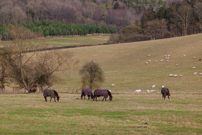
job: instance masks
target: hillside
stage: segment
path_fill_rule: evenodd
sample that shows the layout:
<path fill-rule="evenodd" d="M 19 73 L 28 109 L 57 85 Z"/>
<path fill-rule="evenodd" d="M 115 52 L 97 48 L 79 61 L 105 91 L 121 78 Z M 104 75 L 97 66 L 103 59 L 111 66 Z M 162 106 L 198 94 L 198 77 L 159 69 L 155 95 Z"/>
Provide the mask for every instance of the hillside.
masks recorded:
<path fill-rule="evenodd" d="M 78 70 L 87 62 L 93 61 L 97 63 L 101 66 L 105 73 L 105 81 L 102 86 L 104 88 L 111 89 L 115 92 L 121 93 L 130 92 L 139 89 L 145 90 L 150 89 L 153 84 L 155 84 L 158 91 L 163 84 L 175 92 L 186 90 L 188 92 L 201 90 L 202 86 L 201 81 L 202 77 L 198 74 L 202 72 L 202 62 L 198 60 L 202 57 L 201 51 L 202 47 L 201 44 L 202 40 L 201 38 L 201 34 L 195 34 L 197 35 L 186 36 L 174 38 L 130 43 L 120 44 L 116 44 L 105 46 L 101 46 L 80 48 L 70 49 L 68 51 L 74 52 L 75 58 L 79 59 L 80 64 L 71 71 L 58 73 L 63 78 L 66 80 L 63 84 L 53 86 L 57 89 L 59 87 L 61 91 L 65 92 L 71 89 L 79 89 L 81 85 L 80 81 L 80 77 L 78 74 Z M 170 54 L 169 62 L 166 61 L 164 56 Z M 168 78 L 169 74 L 177 74 L 178 77 L 169 77 Z M 111 87 L 111 83 L 115 83 L 115 87 Z M 150 60 L 148 65 L 144 64 Z M 194 75 L 194 71 L 198 73 L 197 75 Z M 160 62 L 161 58 L 165 61 Z M 192 69 L 195 65 L 196 69 Z M 183 77 L 179 77 L 180 73 Z M 149 53 L 152 56 L 148 57 Z M 158 62 L 154 61 L 158 60 Z"/>

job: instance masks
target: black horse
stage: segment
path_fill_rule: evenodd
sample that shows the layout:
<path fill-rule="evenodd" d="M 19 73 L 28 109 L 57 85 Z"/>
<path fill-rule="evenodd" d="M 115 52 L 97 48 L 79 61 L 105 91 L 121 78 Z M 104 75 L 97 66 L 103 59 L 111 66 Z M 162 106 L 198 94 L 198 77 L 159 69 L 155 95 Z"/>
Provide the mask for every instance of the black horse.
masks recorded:
<path fill-rule="evenodd" d="M 161 89 L 162 98 L 163 97 L 165 101 L 165 99 L 167 95 L 169 100 L 170 98 L 170 93 L 168 88 L 164 87 Z"/>
<path fill-rule="evenodd" d="M 54 99 L 55 103 L 56 101 L 55 97 L 57 97 L 57 101 L 59 102 L 59 98 L 60 98 L 58 94 L 55 90 L 50 89 L 46 89 L 43 91 L 43 95 L 45 99 L 45 103 L 47 101 L 47 97 L 50 97 L 50 103 L 53 97 Z"/>
<path fill-rule="evenodd" d="M 83 88 L 82 91 L 81 95 L 81 99 L 83 99 L 83 95 L 85 100 L 85 96 L 87 95 L 89 100 L 91 95 L 92 100 L 93 98 L 92 90 L 89 88 Z"/>
<path fill-rule="evenodd" d="M 97 101 L 97 97 L 103 96 L 104 97 L 102 101 L 104 101 L 104 98 L 106 102 L 106 99 L 109 95 L 109 100 L 112 101 L 112 97 L 113 99 L 111 92 L 109 90 L 103 89 L 95 89 L 94 94 L 94 98 L 96 98 L 96 102 Z M 94 100 L 95 99 L 93 99 L 93 100 Z"/>

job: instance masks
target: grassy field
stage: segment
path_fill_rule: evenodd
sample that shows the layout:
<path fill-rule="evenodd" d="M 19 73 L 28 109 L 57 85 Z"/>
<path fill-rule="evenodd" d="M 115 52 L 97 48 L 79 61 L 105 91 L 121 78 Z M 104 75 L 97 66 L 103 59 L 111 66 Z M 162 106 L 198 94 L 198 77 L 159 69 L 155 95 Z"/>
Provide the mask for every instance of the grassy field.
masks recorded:
<path fill-rule="evenodd" d="M 0 94 L 0 134 L 90 134 L 94 135 L 107 134 L 129 134 L 127 135 L 169 134 L 197 135 L 202 133 L 202 76 L 198 76 L 202 71 L 202 61 L 198 61 L 202 56 L 202 34 L 159 40 L 120 44 L 114 44 L 107 46 L 102 46 L 79 48 L 60 50 L 63 51 L 69 51 L 74 54 L 74 58 L 80 61 L 78 65 L 74 65 L 68 70 L 63 69 L 56 74 L 64 80 L 52 87 L 58 91 L 62 101 L 58 103 L 50 102 L 45 102 L 41 93 L 31 94 Z M 77 72 L 85 63 L 93 61 L 99 64 L 105 73 L 105 81 L 101 87 L 112 90 L 113 101 L 102 102 L 100 97 L 98 102 L 85 100 L 80 100 L 80 90 L 77 94 L 73 93 L 81 87 L 80 77 Z M 171 99 L 163 100 L 161 96 L 160 91 L 162 85 L 169 87 L 171 94 Z M 151 90 L 154 83 L 156 93 L 146 93 L 147 89 Z M 170 54 L 169 61 L 166 63 L 165 55 Z M 135 93 L 135 89 L 141 89 L 142 93 Z M 177 77 L 168 77 L 169 74 L 177 74 Z M 110 85 L 114 83 L 114 88 Z M 159 61 L 163 58 L 163 62 Z M 195 66 L 195 70 L 191 68 Z M 197 75 L 193 74 L 197 71 Z M 178 77 L 181 73 L 182 77 Z"/>

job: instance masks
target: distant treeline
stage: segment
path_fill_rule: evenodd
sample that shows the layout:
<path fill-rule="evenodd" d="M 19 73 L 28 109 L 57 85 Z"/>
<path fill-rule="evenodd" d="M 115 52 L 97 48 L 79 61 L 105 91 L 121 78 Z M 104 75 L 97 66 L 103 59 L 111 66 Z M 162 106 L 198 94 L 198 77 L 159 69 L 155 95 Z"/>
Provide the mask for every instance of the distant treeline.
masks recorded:
<path fill-rule="evenodd" d="M 155 11 L 154 7 L 149 7 L 143 14 L 140 20 L 141 21 L 136 21 L 134 24 L 126 26 L 122 29 L 120 30 L 119 34 L 111 36 L 110 41 L 111 43 L 128 42 L 133 42 L 137 41 L 150 40 L 167 38 L 194 34 L 201 33 L 202 31 L 202 0 L 184 0 L 181 2 L 173 3 L 168 6 L 169 5 L 166 5 L 162 6 L 159 10 Z"/>
<path fill-rule="evenodd" d="M 10 25 L 12 24 L 6 25 L 0 25 L 0 36 L 2 40 L 14 40 L 21 37 L 18 37 L 17 33 L 19 33 L 19 31 L 28 32 L 29 30 L 29 34 L 36 35 L 33 37 L 38 36 L 59 36 L 64 35 L 62 36 L 71 35 L 84 35 L 96 33 L 108 33 L 113 34 L 111 33 L 116 33 L 117 31 L 116 27 L 112 26 L 103 25 L 87 24 L 69 24 L 65 23 L 65 21 L 60 22 L 58 21 L 38 20 L 34 20 L 36 21 L 28 21 L 25 23 L 20 23 L 16 25 Z M 32 37 L 28 37 L 26 38 L 30 38 Z"/>

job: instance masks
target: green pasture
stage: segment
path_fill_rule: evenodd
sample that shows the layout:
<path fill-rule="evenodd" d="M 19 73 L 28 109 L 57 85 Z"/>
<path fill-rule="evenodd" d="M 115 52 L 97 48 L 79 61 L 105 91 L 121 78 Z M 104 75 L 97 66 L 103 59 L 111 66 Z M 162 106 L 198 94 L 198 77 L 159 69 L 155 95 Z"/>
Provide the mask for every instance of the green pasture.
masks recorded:
<path fill-rule="evenodd" d="M 86 45 L 94 45 L 106 43 L 109 39 L 109 36 L 111 35 L 93 35 L 89 36 L 76 36 L 70 37 L 72 36 L 68 37 L 48 37 L 41 41 L 44 43 L 44 45 L 53 47 L 68 46 Z"/>
<path fill-rule="evenodd" d="M 0 134 L 93 134 L 91 135 L 110 134 L 112 135 L 117 134 L 160 134 L 182 134 L 186 135 L 195 134 L 202 134 L 201 124 L 202 125 L 201 103 L 202 104 L 201 96 L 199 93 L 193 94 L 183 93 L 185 94 L 173 94 L 171 100 L 162 100 L 160 93 L 144 93 L 136 94 L 132 93 L 128 94 L 117 94 L 113 93 L 114 100 L 111 103 L 110 101 L 102 102 L 100 97 L 96 103 L 96 101 L 88 100 L 80 100 L 80 94 L 60 94 L 61 98 L 61 102 L 44 102 L 42 94 L 16 94 L 0 95 L 0 112 L 1 116 L 0 123 Z"/>
<path fill-rule="evenodd" d="M 105 45 L 106 46 L 94 46 L 90 47 L 66 49 L 59 51 L 68 51 L 74 54 L 73 59 L 78 60 L 80 63 L 67 67 L 62 67 L 60 71 L 56 73 L 62 80 L 52 86 L 59 94 L 61 98 L 61 102 L 45 102 L 42 93 L 29 94 L 0 94 L 0 134 L 70 134 L 74 135 L 81 134 L 102 135 L 100 134 L 141 135 L 162 135 L 168 135 L 172 134 L 177 135 L 181 134 L 186 135 L 194 135 L 202 134 L 202 76 L 198 75 L 202 72 L 202 61 L 198 61 L 202 56 L 202 34 L 158 40 L 129 43 Z M 84 64 L 92 61 L 98 63 L 104 71 L 105 80 L 101 87 L 112 90 L 113 101 L 102 102 L 102 97 L 98 101 L 86 100 L 80 100 L 81 79 L 78 73 Z M 160 91 L 162 85 L 169 88 L 171 93 L 171 99 L 163 100 Z M 154 89 L 157 93 L 146 93 L 147 88 L 149 90 Z M 52 41 L 58 46 L 62 42 L 67 42 L 65 41 Z M 142 93 L 135 93 L 135 89 L 141 89 Z M 169 77 L 168 74 L 177 74 L 177 77 Z M 165 58 L 165 55 L 170 55 L 168 63 Z M 8 88 L 7 92 L 10 93 L 13 91 Z M 48 43 L 55 39 L 50 39 Z M 115 84 L 114 88 L 110 84 Z M 153 89 L 152 85 L 157 85 Z M 196 76 L 193 72 L 197 72 Z M 194 70 L 192 67 L 196 67 Z"/>

